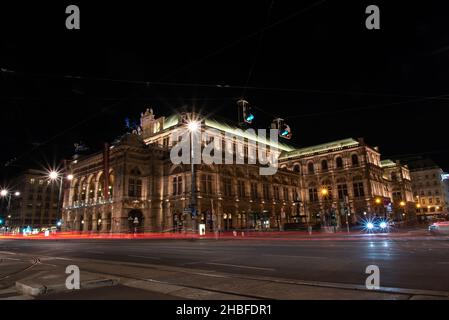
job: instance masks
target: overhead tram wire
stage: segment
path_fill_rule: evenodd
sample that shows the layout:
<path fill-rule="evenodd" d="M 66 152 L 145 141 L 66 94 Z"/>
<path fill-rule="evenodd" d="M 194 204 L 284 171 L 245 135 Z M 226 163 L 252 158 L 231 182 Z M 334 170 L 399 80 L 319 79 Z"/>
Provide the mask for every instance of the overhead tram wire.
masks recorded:
<path fill-rule="evenodd" d="M 428 96 L 406 95 L 386 93 L 351 91 L 328 90 L 316 89 L 292 88 L 270 87 L 246 86 L 215 83 L 200 83 L 178 82 L 147 81 L 143 80 L 133 80 L 85 76 L 63 75 L 36 73 L 29 73 L 13 71 L 8 71 L 16 75 L 60 79 L 73 79 L 91 81 L 103 81 L 148 86 L 187 87 L 193 87 L 239 90 L 244 89 L 258 91 L 289 92 L 295 93 L 312 94 L 346 95 L 368 96 L 379 97 L 402 98 L 440 100 L 449 100 L 449 94 L 434 96 Z"/>
<path fill-rule="evenodd" d="M 7 161 L 3 163 L 2 167 L 9 167 L 14 165 L 17 161 L 34 152 L 63 135 L 84 124 L 90 121 L 100 115 L 104 113 L 123 102 L 125 100 L 120 100 L 108 106 L 104 107 L 99 111 L 78 122 L 54 135 L 50 138 L 39 144 L 33 147 L 29 150 L 16 157 L 14 157 L 12 161 Z"/>
<path fill-rule="evenodd" d="M 261 29 L 258 41 L 256 50 L 254 54 L 253 60 L 249 70 L 248 73 L 244 88 L 241 96 L 242 96 L 243 99 L 245 97 L 246 89 L 250 81 L 252 75 L 254 71 L 262 46 L 265 31 L 264 29 L 268 24 L 270 20 L 272 9 L 274 5 L 274 0 L 271 0 L 269 7 L 268 7 L 266 15 L 264 24 Z"/>
<path fill-rule="evenodd" d="M 176 74 L 193 66 L 200 63 L 205 60 L 215 55 L 220 53 L 225 50 L 233 47 L 244 41 L 245 41 L 258 35 L 259 33 L 264 32 L 270 29 L 288 21 L 308 11 L 325 3 L 327 0 L 321 0 L 316 2 L 315 2 L 310 5 L 306 7 L 296 11 L 291 14 L 272 23 L 258 31 L 253 32 L 236 40 L 231 42 L 220 48 L 206 55 L 201 58 L 196 60 L 181 67 L 165 76 L 162 77 L 161 80 L 164 79 L 169 78 Z"/>

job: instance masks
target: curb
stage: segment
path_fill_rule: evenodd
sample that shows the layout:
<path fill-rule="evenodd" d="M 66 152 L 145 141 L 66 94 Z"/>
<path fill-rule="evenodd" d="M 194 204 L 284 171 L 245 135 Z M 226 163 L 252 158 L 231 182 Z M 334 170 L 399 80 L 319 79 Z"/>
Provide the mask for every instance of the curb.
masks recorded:
<path fill-rule="evenodd" d="M 65 284 L 63 285 L 59 284 L 46 286 L 42 284 L 31 281 L 17 281 L 15 285 L 16 285 L 16 289 L 20 294 L 34 297 L 44 295 L 50 293 L 54 293 L 67 291 L 68 292 L 73 291 L 66 288 Z M 118 280 L 111 278 L 104 279 L 98 279 L 85 281 L 80 283 L 80 290 L 85 289 L 90 289 L 103 287 L 114 286 L 118 284 Z"/>

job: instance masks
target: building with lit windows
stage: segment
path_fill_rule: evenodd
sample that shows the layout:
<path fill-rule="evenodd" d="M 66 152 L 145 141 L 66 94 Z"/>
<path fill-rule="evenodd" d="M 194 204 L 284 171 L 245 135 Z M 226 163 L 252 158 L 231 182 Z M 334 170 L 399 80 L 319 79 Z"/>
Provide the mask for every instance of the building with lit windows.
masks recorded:
<path fill-rule="evenodd" d="M 22 228 L 26 227 L 41 228 L 45 228 L 55 226 L 60 217 L 58 211 L 59 183 L 49 180 L 46 172 L 30 169 L 18 176 L 10 182 L 11 190 L 11 197 L 10 210 L 7 216 L 6 222 L 9 227 L 14 228 Z"/>
<path fill-rule="evenodd" d="M 381 163 L 379 151 L 365 144 L 363 140 L 347 139 L 301 149 L 282 143 L 265 146 L 258 141 L 259 137 L 245 133 L 237 127 L 226 122 L 209 119 L 201 119 L 199 114 L 189 113 L 156 118 L 152 110 L 148 109 L 141 116 L 140 126 L 111 145 L 106 144 L 104 150 L 72 161 L 66 169 L 74 178 L 65 189 L 63 209 L 63 230 L 99 232 L 185 231 L 196 230 L 198 223 L 204 223 L 209 231 L 243 229 L 268 230 L 282 230 L 309 225 L 332 225 L 339 227 L 347 223 L 356 223 L 368 215 L 383 214 L 395 218 L 390 210 L 392 202 L 396 201 L 406 215 L 398 219 L 413 219 L 415 205 L 407 184 L 405 189 L 399 186 L 400 182 L 409 181 L 408 170 L 398 164 L 400 181 L 390 181 L 391 175 L 385 176 L 386 167 Z M 185 122 L 186 117 L 200 121 L 199 130 L 203 133 L 213 130 L 222 134 L 216 150 L 231 150 L 235 157 L 239 156 L 245 161 L 237 164 L 174 164 L 170 157 L 171 150 L 180 140 L 176 137 L 189 129 L 190 124 Z M 260 175 L 260 169 L 266 165 L 252 159 L 252 147 L 269 159 L 275 156 L 279 163 L 278 171 L 273 175 Z M 200 142 L 203 149 L 207 144 L 216 141 L 205 134 Z"/>
<path fill-rule="evenodd" d="M 411 172 L 413 193 L 416 204 L 418 217 L 422 220 L 431 219 L 447 215 L 449 202 L 448 197 L 447 176 L 441 168 L 436 163 L 429 159 L 418 159 L 420 160 L 410 161 L 409 165 Z"/>

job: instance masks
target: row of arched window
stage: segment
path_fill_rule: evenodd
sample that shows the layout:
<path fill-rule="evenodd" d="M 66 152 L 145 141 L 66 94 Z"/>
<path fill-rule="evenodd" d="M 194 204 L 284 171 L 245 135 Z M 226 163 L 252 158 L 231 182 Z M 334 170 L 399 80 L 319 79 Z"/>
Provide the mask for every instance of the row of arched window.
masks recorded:
<path fill-rule="evenodd" d="M 72 203 L 81 202 L 91 202 L 95 199 L 105 199 L 105 178 L 104 173 L 101 173 L 96 180 L 93 176 L 89 178 L 82 178 L 74 182 L 73 188 Z M 109 198 L 113 196 L 114 188 L 114 175 L 112 171 L 108 178 L 108 196 Z"/>
<path fill-rule="evenodd" d="M 321 172 L 325 172 L 329 170 L 330 166 L 328 160 L 324 159 L 320 161 L 320 168 L 319 168 Z M 339 156 L 335 158 L 334 168 L 335 167 L 336 169 L 340 169 L 344 168 L 344 165 L 343 158 Z M 317 171 L 316 168 L 316 164 L 311 161 L 307 163 L 307 173 L 309 174 L 313 174 Z M 356 167 L 360 165 L 358 155 L 354 154 L 351 157 L 351 166 Z M 294 164 L 292 168 L 293 171 L 299 173 L 301 172 L 301 168 L 300 164 Z"/>

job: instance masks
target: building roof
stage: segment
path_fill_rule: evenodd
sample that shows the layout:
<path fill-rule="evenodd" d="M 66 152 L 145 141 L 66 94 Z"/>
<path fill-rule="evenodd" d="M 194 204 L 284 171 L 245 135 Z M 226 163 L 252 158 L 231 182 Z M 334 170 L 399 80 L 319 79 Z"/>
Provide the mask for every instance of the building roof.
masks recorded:
<path fill-rule="evenodd" d="M 358 141 L 352 138 L 347 139 L 339 140 L 327 143 L 317 145 L 298 149 L 289 152 L 281 156 L 280 159 L 285 160 L 289 158 L 309 156 L 310 155 L 329 152 L 336 151 L 346 148 L 356 147 L 360 145 Z"/>
<path fill-rule="evenodd" d="M 256 134 L 250 132 L 242 129 L 238 127 L 225 122 L 212 119 L 206 119 L 204 124 L 208 127 L 212 128 L 229 133 L 233 135 L 252 140 L 262 144 L 265 144 L 280 150 L 289 152 L 295 150 L 294 147 L 284 143 L 277 143 L 271 142 L 267 136 L 265 141 L 265 137 L 261 137 Z M 267 129 L 267 135 L 269 132 Z"/>
<path fill-rule="evenodd" d="M 383 168 L 389 167 L 393 167 L 397 165 L 395 162 L 390 159 L 384 159 L 386 160 L 381 160 L 380 165 Z"/>

